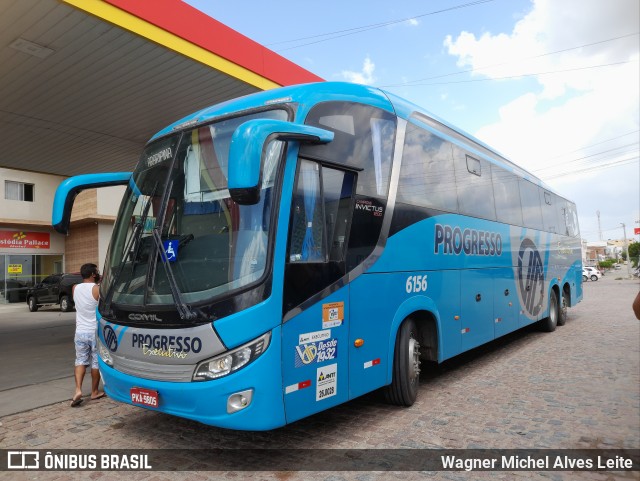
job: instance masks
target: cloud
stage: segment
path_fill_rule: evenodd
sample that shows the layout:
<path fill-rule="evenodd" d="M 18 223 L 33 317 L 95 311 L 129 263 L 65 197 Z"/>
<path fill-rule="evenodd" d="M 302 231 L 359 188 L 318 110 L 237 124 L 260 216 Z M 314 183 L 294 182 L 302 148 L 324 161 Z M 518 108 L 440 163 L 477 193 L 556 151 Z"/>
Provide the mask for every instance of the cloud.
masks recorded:
<path fill-rule="evenodd" d="M 372 85 L 376 80 L 373 74 L 375 69 L 375 65 L 367 55 L 364 61 L 362 71 L 358 72 L 344 70 L 341 74 L 346 81 L 356 83 L 367 85 Z"/>
<path fill-rule="evenodd" d="M 585 45 L 638 32 L 640 19 L 638 0 L 612 0 L 606 3 L 598 0 L 533 0 L 531 11 L 515 24 L 511 32 L 485 33 L 479 36 L 465 31 L 454 37 L 449 35 L 443 40 L 448 53 L 456 56 L 459 67 L 478 69 L 471 74 L 477 77 L 495 78 L 537 72 L 547 72 L 581 68 L 595 65 L 618 64 L 599 68 L 535 76 L 538 86 L 518 94 L 509 102 L 498 109 L 499 120 L 478 130 L 475 135 L 537 175 L 577 203 L 584 231 L 594 233 L 593 214 L 596 208 L 603 213 L 603 223 L 633 225 L 640 201 L 638 164 L 640 116 L 640 85 L 638 35 L 589 46 Z M 584 45 L 584 47 L 552 55 L 542 54 Z M 617 163 L 615 167 L 593 170 L 598 165 Z"/>
<path fill-rule="evenodd" d="M 614 0 L 604 3 L 600 0 L 534 0 L 532 10 L 514 25 L 513 32 L 493 34 L 486 32 L 479 37 L 472 33 L 463 31 L 454 39 L 450 34 L 443 40 L 448 53 L 458 57 L 457 63 L 459 67 L 470 67 L 477 70 L 472 75 L 494 78 L 527 74 L 534 72 L 547 72 L 627 61 L 638 52 L 638 35 L 588 46 L 593 43 L 638 32 L 639 2 L 635 0 Z M 555 98 L 563 95 L 570 89 L 582 91 L 592 89 L 595 82 L 606 72 L 605 68 L 554 75 L 541 75 L 536 79 L 544 88 L 542 95 L 546 98 Z M 585 47 L 550 55 L 544 54 L 573 48 L 581 45 Z"/>

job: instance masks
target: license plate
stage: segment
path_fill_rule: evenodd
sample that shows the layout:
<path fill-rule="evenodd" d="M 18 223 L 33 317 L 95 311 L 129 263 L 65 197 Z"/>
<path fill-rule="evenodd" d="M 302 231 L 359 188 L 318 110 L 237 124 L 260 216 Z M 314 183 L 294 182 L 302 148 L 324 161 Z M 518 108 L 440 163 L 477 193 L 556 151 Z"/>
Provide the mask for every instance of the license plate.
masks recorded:
<path fill-rule="evenodd" d="M 158 407 L 158 391 L 134 387 L 130 391 L 131 402 L 135 404 L 139 404 L 152 407 Z"/>

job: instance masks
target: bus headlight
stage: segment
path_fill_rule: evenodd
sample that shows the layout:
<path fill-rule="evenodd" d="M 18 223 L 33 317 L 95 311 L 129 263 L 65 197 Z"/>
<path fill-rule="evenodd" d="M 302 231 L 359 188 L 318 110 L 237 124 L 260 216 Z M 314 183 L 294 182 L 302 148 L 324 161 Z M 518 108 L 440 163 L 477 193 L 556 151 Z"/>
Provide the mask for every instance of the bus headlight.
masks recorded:
<path fill-rule="evenodd" d="M 109 366 L 113 366 L 113 360 L 111 356 L 109 351 L 99 338 L 97 341 L 98 347 L 98 353 L 103 362 L 104 362 Z"/>
<path fill-rule="evenodd" d="M 202 362 L 196 367 L 193 377 L 193 381 L 205 381 L 219 378 L 227 375 L 252 362 L 266 350 L 270 341 L 271 334 L 268 333 L 244 345 L 220 355 Z"/>

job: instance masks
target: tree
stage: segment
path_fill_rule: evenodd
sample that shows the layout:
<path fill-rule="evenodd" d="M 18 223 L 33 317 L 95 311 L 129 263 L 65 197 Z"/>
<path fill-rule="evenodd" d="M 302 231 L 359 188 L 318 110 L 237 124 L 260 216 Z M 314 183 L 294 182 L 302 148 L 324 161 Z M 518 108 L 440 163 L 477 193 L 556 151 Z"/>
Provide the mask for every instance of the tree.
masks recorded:
<path fill-rule="evenodd" d="M 612 267 L 615 262 L 615 261 L 611 259 L 607 259 L 602 261 L 601 261 L 598 263 L 600 268 L 600 270 L 608 269 L 612 268 Z"/>
<path fill-rule="evenodd" d="M 628 248 L 629 256 L 632 262 L 633 267 L 637 267 L 640 255 L 640 242 L 633 242 L 629 244 Z"/>

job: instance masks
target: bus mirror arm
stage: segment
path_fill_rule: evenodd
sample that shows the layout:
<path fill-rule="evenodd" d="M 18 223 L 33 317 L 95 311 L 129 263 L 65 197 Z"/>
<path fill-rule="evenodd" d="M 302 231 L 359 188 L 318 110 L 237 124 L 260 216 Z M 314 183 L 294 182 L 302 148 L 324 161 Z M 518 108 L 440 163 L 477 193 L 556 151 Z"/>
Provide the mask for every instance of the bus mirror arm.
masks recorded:
<path fill-rule="evenodd" d="M 334 133 L 330 131 L 311 126 L 298 124 L 274 119 L 253 119 L 242 124 L 236 129 L 231 139 L 228 168 L 228 186 L 232 200 L 241 205 L 249 205 L 256 204 L 259 200 L 263 161 L 269 143 L 273 140 L 306 142 L 307 143 L 327 143 L 333 141 Z"/>
<path fill-rule="evenodd" d="M 109 173 L 87 174 L 74 176 L 64 180 L 58 187 L 55 194 L 52 212 L 52 226 L 58 232 L 64 234 L 68 233 L 72 208 L 76 196 L 82 191 L 87 189 L 129 184 L 132 172 L 116 172 L 114 173 Z"/>

